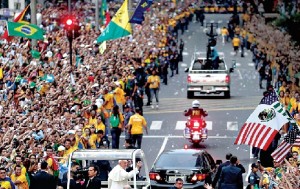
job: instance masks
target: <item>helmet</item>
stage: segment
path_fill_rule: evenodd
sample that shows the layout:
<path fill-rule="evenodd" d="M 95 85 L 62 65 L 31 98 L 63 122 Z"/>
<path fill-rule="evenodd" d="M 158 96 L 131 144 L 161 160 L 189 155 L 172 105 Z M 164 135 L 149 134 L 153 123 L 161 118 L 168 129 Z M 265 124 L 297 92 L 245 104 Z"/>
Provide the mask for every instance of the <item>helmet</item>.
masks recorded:
<path fill-rule="evenodd" d="M 194 100 L 192 103 L 192 107 L 195 108 L 199 108 L 200 106 L 200 102 L 198 100 Z"/>

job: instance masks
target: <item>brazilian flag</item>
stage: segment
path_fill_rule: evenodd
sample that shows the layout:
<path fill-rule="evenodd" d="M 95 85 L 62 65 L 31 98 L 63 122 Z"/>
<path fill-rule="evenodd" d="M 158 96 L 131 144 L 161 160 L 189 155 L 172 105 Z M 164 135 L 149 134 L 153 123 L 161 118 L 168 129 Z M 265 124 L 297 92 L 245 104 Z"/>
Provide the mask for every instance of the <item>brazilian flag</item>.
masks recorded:
<path fill-rule="evenodd" d="M 8 20 L 7 24 L 8 36 L 15 36 L 27 38 L 39 40 L 43 40 L 44 38 L 43 36 L 44 32 L 42 29 L 37 26 L 32 24 L 28 24 L 16 22 L 9 22 Z"/>

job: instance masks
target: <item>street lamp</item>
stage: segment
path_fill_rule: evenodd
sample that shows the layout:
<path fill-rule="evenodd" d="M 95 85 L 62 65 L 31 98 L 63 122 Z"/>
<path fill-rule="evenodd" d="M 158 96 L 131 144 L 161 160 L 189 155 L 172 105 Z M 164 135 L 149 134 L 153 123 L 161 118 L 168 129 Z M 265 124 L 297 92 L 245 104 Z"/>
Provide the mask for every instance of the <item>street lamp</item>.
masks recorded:
<path fill-rule="evenodd" d="M 218 23 L 206 23 L 206 35 L 209 37 L 207 47 L 207 60 L 208 62 L 211 57 L 211 48 L 216 46 L 217 42 L 216 38 L 215 37 L 219 35 L 217 34 L 216 30 L 218 27 Z"/>

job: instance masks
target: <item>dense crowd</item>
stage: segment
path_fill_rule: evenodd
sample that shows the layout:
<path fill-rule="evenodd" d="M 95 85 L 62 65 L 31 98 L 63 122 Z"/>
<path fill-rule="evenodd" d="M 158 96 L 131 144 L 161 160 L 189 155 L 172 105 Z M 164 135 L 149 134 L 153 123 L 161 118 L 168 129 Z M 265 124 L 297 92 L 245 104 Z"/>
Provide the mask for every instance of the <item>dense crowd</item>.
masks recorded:
<path fill-rule="evenodd" d="M 192 2 L 176 5 L 171 2 L 154 3 L 146 16 L 142 26 L 134 25 L 132 36 L 108 42 L 104 54 L 95 40 L 101 34 L 95 30 L 94 13 L 89 3 L 79 2 L 73 5 L 81 25 L 81 35 L 73 41 L 74 57 L 69 57 L 68 41 L 60 23 L 60 18 L 64 16 L 65 5 L 49 5 L 45 8 L 38 8 L 42 15 L 42 21 L 41 26 L 46 32 L 44 41 L 39 41 L 37 46 L 33 47 L 28 39 L 15 38 L 9 43 L 2 43 L 0 47 L 0 109 L 1 123 L 0 138 L 1 143 L 0 151 L 1 159 L 0 177 L 1 189 L 10 188 L 6 185 L 15 185 L 19 188 L 30 188 L 30 179 L 41 167 L 60 179 L 66 170 L 67 158 L 75 149 L 120 148 L 120 133 L 125 132 L 126 146 L 141 148 L 143 130 L 146 130 L 146 120 L 143 116 L 144 97 L 148 106 L 159 108 L 159 98 L 158 93 L 161 84 L 168 84 L 168 77 L 178 73 L 178 64 L 182 59 L 182 54 L 184 47 L 183 41 L 178 39 L 179 33 L 184 34 L 193 18 L 194 10 L 197 21 L 203 22 L 203 13 L 193 6 L 189 6 Z M 293 46 L 289 36 L 281 30 L 265 24 L 263 17 L 245 12 L 242 16 L 241 26 L 234 17 L 229 23 L 228 27 L 221 30 L 225 42 L 229 36 L 232 40 L 239 38 L 238 47 L 247 48 L 253 52 L 253 60 L 260 76 L 260 87 L 263 88 L 262 81 L 267 80 L 267 87 L 272 84 L 279 92 L 280 99 L 295 118 L 300 122 L 299 109 L 299 83 L 300 73 L 298 47 Z M 109 8 L 112 17 L 121 4 L 110 1 Z M 142 124 L 136 124 L 131 117 L 139 119 Z M 12 182 L 6 177 L 2 177 L 6 174 L 11 178 Z M 112 141 L 108 140 L 108 135 L 112 136 Z M 297 148 L 291 152 L 300 152 Z M 74 65 L 69 64 L 71 58 Z M 16 181 L 17 176 L 22 182 Z"/>
<path fill-rule="evenodd" d="M 300 122 L 299 105 L 299 78 L 300 71 L 299 66 L 300 57 L 299 53 L 299 47 L 291 40 L 291 36 L 281 28 L 278 28 L 267 22 L 262 9 L 258 12 L 261 14 L 254 14 L 255 8 L 249 3 L 240 17 L 234 16 L 231 17 L 227 27 L 223 27 L 219 31 L 223 45 L 230 41 L 232 45 L 236 57 L 239 53 L 241 57 L 245 57 L 246 48 L 252 54 L 254 66 L 259 75 L 259 89 L 266 89 L 264 96 L 274 89 L 278 94 L 279 100 L 285 107 L 290 114 L 295 120 L 298 126 Z M 272 161 L 271 154 L 276 148 L 281 135 L 277 135 L 267 151 L 260 150 L 256 148 L 251 149 L 253 157 L 259 160 L 251 166 L 252 172 L 248 178 L 249 188 L 288 188 L 290 189 L 299 187 L 299 167 L 300 151 L 298 146 L 293 146 L 283 162 Z M 283 126 L 280 133 L 284 136 L 293 128 L 294 123 L 288 123 Z M 285 17 L 291 13 L 287 11 L 282 10 L 283 3 L 279 1 L 278 8 L 282 12 L 286 13 Z M 229 183 L 239 184 L 233 179 L 229 179 Z M 221 182 L 218 188 L 227 188 L 222 186 Z M 218 186 L 213 183 L 213 187 Z M 206 186 L 208 189 L 212 186 Z"/>

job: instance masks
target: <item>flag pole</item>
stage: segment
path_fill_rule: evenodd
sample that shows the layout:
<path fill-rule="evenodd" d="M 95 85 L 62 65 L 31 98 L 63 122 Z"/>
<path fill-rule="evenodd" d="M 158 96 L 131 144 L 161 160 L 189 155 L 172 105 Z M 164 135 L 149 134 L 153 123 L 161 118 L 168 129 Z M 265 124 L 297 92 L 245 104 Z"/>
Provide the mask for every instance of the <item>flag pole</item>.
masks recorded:
<path fill-rule="evenodd" d="M 37 7 L 36 0 L 31 0 L 30 6 L 31 12 L 31 24 L 37 25 L 37 15 L 36 17 L 37 13 L 36 15 L 37 10 L 36 9 Z M 36 39 L 32 39 L 32 47 L 35 47 L 37 45 L 37 41 Z"/>
<path fill-rule="evenodd" d="M 95 29 L 97 33 L 99 30 L 99 0 L 96 0 L 95 9 Z"/>

